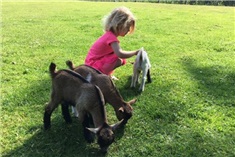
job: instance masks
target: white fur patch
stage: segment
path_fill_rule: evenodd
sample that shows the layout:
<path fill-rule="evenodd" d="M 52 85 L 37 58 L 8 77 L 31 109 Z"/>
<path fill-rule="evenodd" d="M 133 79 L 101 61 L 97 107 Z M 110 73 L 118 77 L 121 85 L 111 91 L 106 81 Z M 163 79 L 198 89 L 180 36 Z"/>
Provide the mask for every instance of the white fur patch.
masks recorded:
<path fill-rule="evenodd" d="M 89 73 L 86 77 L 86 80 L 89 82 L 91 82 L 92 76 L 90 72 Z"/>
<path fill-rule="evenodd" d="M 78 118 L 79 116 L 79 115 L 77 111 L 76 107 L 72 106 L 72 114 L 74 114 L 74 116 Z"/>

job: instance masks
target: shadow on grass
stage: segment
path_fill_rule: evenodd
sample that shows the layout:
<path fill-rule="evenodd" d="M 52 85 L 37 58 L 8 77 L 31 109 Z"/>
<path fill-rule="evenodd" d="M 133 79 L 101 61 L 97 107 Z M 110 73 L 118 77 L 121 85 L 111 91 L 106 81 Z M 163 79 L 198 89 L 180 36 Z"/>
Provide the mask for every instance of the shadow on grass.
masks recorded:
<path fill-rule="evenodd" d="M 127 145 L 136 145 L 135 147 L 131 147 L 132 151 L 141 154 L 155 156 L 160 152 L 168 153 L 168 156 L 192 156 L 200 156 L 196 154 L 204 153 L 213 157 L 214 149 L 214 143 L 219 142 L 217 148 L 225 141 L 231 137 L 226 135 L 222 140 L 217 138 L 213 139 L 205 132 L 190 126 L 185 128 L 180 126 L 184 124 L 184 117 L 180 117 L 182 113 L 187 111 L 190 106 L 180 98 L 176 98 L 172 92 L 176 86 L 174 80 L 168 80 L 163 76 L 155 74 L 155 78 L 152 84 L 146 84 L 146 90 L 142 94 L 138 92 L 138 88 L 134 89 L 130 88 L 131 81 L 131 77 L 115 82 L 122 96 L 127 101 L 137 97 L 141 103 L 137 103 L 134 107 L 135 113 L 128 124 L 131 128 L 129 137 L 134 137 L 131 141 L 127 141 Z M 57 157 L 61 156 L 65 157 L 69 156 L 106 156 L 100 153 L 98 143 L 88 144 L 83 137 L 82 127 L 80 122 L 73 118 L 73 123 L 68 125 L 64 122 L 60 109 L 56 110 L 53 114 L 51 130 L 45 131 L 42 127 L 43 110 L 45 102 L 49 101 L 50 89 L 51 85 L 49 80 L 44 80 L 39 83 L 31 83 L 29 87 L 17 92 L 6 102 L 5 100 L 3 108 L 7 109 L 9 115 L 13 112 L 22 112 L 7 106 L 12 105 L 16 105 L 26 106 L 26 111 L 40 110 L 28 115 L 23 118 L 31 118 L 34 123 L 24 126 L 25 133 L 19 134 L 20 138 L 16 138 L 14 133 L 7 142 L 14 144 L 18 139 L 22 140 L 21 145 L 13 148 L 7 152 L 3 152 L 2 156 L 16 156 L 37 157 L 46 156 Z M 232 79 L 235 75 L 234 73 L 224 72 L 216 67 L 199 67 L 192 59 L 182 63 L 185 69 L 198 83 L 201 89 L 203 98 L 207 101 L 213 101 L 212 97 L 217 100 L 215 102 L 224 101 L 226 105 L 232 104 L 235 93 L 232 87 Z M 116 131 L 116 143 L 124 136 L 125 128 L 121 128 Z M 40 121 L 33 117 L 29 117 L 34 114 L 38 114 Z M 16 98 L 20 93 L 26 97 Z M 205 143 L 209 143 L 209 147 L 203 148 Z M 146 153 L 140 152 L 143 147 Z M 140 140 L 148 141 L 140 144 Z M 33 134 L 28 139 L 27 134 Z M 230 139 L 228 146 L 232 143 Z M 228 151 L 230 147 L 223 150 Z M 206 92 L 208 96 L 203 95 Z M 115 146 L 115 142 L 114 144 L 109 147 Z M 123 147 L 119 149 L 125 150 Z M 31 120 L 24 120 L 28 122 Z M 149 147 L 151 145 L 155 148 Z M 167 156 L 166 154 L 162 156 Z"/>
<path fill-rule="evenodd" d="M 235 106 L 234 100 L 235 98 L 234 81 L 235 75 L 235 71 L 231 72 L 231 70 L 224 66 L 217 65 L 209 66 L 198 65 L 195 60 L 189 58 L 183 62 L 182 63 L 184 67 L 184 68 L 192 77 L 198 84 L 199 90 L 200 88 L 203 94 L 201 97 L 206 99 L 204 101 L 210 104 L 214 104 L 228 106 Z"/>
<path fill-rule="evenodd" d="M 22 156 L 27 157 L 34 157 L 49 156 L 53 157 L 66 156 L 82 156 L 95 156 L 93 157 L 102 156 L 107 156 L 101 153 L 99 146 L 97 143 L 97 139 L 96 137 L 95 142 L 90 144 L 85 141 L 83 134 L 83 130 L 81 122 L 77 118 L 73 118 L 72 124 L 66 124 L 63 118 L 61 111 L 61 105 L 53 112 L 51 122 L 51 129 L 44 131 L 43 124 L 44 104 L 49 101 L 50 93 L 50 86 L 51 88 L 50 80 L 43 80 L 31 85 L 26 88 L 19 91 L 12 95 L 10 99 L 4 100 L 3 104 L 3 108 L 6 114 L 10 114 L 7 112 L 17 112 L 17 114 L 23 112 L 31 112 L 24 117 L 24 121 L 29 125 L 20 124 L 15 127 L 16 131 L 18 126 L 24 128 L 25 133 L 17 135 L 21 140 L 21 145 L 17 147 L 13 147 L 10 151 L 4 152 L 1 155 L 5 157 L 18 157 Z M 121 139 L 124 133 L 124 128 L 119 128 L 116 132 L 116 142 Z M 13 144 L 18 142 L 15 135 L 8 135 L 8 139 L 4 140 Z M 16 108 L 12 111 L 12 106 L 8 106 L 9 103 L 14 104 Z M 17 122 L 10 122 L 12 125 Z M 30 119 L 35 122 L 31 123 Z M 30 138 L 26 137 L 31 134 Z M 21 112 L 20 108 L 24 108 Z M 37 115 L 34 117 L 31 115 Z"/>
<path fill-rule="evenodd" d="M 114 83 L 117 84 L 117 88 L 125 101 L 128 101 L 141 95 L 141 92 L 138 91 L 139 84 L 138 83 L 136 88 L 132 88 L 130 87 L 131 83 L 132 76 L 128 76 L 126 80 L 126 78 L 122 78 L 122 79 L 117 81 L 117 82 Z M 122 85 L 119 85 L 120 84 Z"/>
<path fill-rule="evenodd" d="M 63 125 L 63 126 L 58 123 L 57 124 L 56 120 L 52 121 L 52 127 L 50 130 L 44 131 L 44 129 L 40 126 L 36 126 L 31 128 L 30 127 L 28 131 L 37 130 L 35 134 L 30 138 L 28 140 L 24 141 L 23 145 L 20 146 L 13 150 L 7 154 L 3 155 L 4 156 L 24 156 L 28 157 L 35 156 L 80 156 L 84 155 L 95 156 L 96 153 L 100 156 L 99 152 L 98 147 L 87 149 L 90 147 L 89 146 L 84 139 L 82 135 L 82 127 L 76 122 L 70 125 Z M 62 123 L 64 124 L 64 122 L 60 122 Z"/>

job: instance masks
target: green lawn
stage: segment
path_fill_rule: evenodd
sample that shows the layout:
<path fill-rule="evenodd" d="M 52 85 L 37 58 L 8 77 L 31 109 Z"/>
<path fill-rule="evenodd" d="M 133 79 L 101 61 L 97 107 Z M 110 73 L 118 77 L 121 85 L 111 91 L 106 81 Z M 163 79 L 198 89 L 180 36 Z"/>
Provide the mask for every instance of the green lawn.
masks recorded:
<path fill-rule="evenodd" d="M 2 156 L 21 157 L 21 156 L 36 157 L 48 156 L 52 157 L 93 156 L 102 156 L 96 143 L 90 145 L 84 140 L 81 123 L 74 118 L 72 124 L 68 125 L 63 120 L 60 107 L 52 114 L 52 128 L 48 131 L 43 130 L 43 116 L 45 103 L 49 101 L 51 84 L 48 69 L 50 63 L 54 61 L 59 69 L 66 68 L 65 61 L 71 59 L 76 65 L 82 64 L 90 46 L 103 33 L 100 19 L 114 8 L 120 6 L 128 6 L 137 17 L 137 25 L 135 33 L 120 39 L 121 47 L 126 50 L 134 50 L 143 47 L 147 50 L 152 66 L 152 84 L 146 84 L 145 91 L 141 94 L 137 93 L 138 88 L 130 90 L 130 77 L 132 73 L 132 65 L 128 64 L 116 70 L 115 74 L 120 80 L 115 83 L 121 94 L 126 101 L 135 97 L 139 99 L 134 106 L 134 114 L 124 129 L 119 129 L 116 133 L 116 142 L 111 145 L 108 153 L 104 156 L 121 157 L 157 156 L 164 157 L 210 157 L 235 156 L 235 34 L 235 26 L 234 7 L 195 6 L 146 3 L 117 3 L 83 2 L 4 2 L 2 4 L 2 20 L 1 85 L 1 147 L 0 152 Z M 106 105 L 110 124 L 117 122 L 113 109 L 110 105 Z M 135 58 L 130 58 L 127 62 L 132 62 Z"/>

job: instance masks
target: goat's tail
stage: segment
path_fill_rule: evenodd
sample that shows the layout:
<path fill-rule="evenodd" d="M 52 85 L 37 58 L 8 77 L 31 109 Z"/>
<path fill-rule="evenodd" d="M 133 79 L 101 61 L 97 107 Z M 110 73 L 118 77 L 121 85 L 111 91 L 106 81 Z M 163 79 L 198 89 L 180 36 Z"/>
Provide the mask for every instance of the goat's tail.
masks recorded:
<path fill-rule="evenodd" d="M 68 60 L 67 62 L 66 60 L 66 65 L 70 68 L 68 69 L 74 70 L 75 68 L 72 62 L 73 61 Z"/>
<path fill-rule="evenodd" d="M 138 53 L 135 61 L 137 64 L 141 66 L 143 61 L 143 50 L 141 49 Z"/>
<path fill-rule="evenodd" d="M 56 64 L 52 62 L 49 67 L 49 71 L 52 78 L 54 78 L 56 73 Z"/>

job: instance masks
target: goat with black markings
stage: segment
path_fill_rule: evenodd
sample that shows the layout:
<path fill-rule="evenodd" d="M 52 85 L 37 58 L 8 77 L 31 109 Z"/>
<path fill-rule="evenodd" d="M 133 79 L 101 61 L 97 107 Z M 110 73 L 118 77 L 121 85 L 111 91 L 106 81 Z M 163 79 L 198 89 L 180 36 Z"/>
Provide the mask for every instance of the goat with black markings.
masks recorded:
<path fill-rule="evenodd" d="M 139 91 L 144 91 L 145 84 L 146 78 L 149 83 L 151 83 L 152 82 L 150 74 L 150 69 L 151 65 L 146 51 L 142 48 L 141 49 L 138 53 L 133 67 L 133 73 L 132 78 L 131 87 L 136 87 L 136 83 L 138 82 L 139 76 L 142 70 L 142 77 L 141 84 L 139 88 Z"/>
<path fill-rule="evenodd" d="M 56 71 L 56 65 L 52 62 L 49 69 L 52 79 L 52 88 L 51 99 L 45 108 L 44 119 L 44 128 L 46 129 L 50 128 L 50 119 L 51 115 L 55 108 L 57 108 L 59 104 L 67 105 L 68 103 L 76 107 L 76 109 L 79 114 L 79 118 L 83 125 L 84 135 L 88 142 L 93 142 L 93 132 L 98 136 L 98 143 L 100 147 L 102 152 L 106 153 L 109 145 L 114 141 L 114 135 L 113 131 L 120 125 L 122 121 L 121 121 L 116 124 L 110 126 L 107 122 L 106 112 L 104 106 L 104 100 L 103 95 L 99 87 L 94 85 L 90 83 L 77 73 L 73 71 L 69 70 L 62 70 Z M 71 120 L 68 117 L 69 111 L 63 111 L 64 117 L 67 122 Z M 87 128 L 90 127 L 89 121 L 93 121 L 95 128 Z M 66 109 L 67 107 L 63 108 Z"/>
<path fill-rule="evenodd" d="M 115 86 L 113 82 L 110 77 L 91 67 L 86 65 L 82 65 L 75 67 L 72 62 L 73 61 L 67 61 L 66 63 L 70 69 L 75 71 L 80 74 L 90 82 L 93 84 L 98 86 L 101 90 L 104 96 L 105 102 L 111 104 L 113 107 L 115 111 L 116 115 L 119 120 L 124 119 L 123 123 L 121 124 L 126 124 L 127 122 L 132 116 L 133 109 L 131 105 L 133 105 L 136 101 L 138 99 L 133 99 L 126 103 Z"/>

